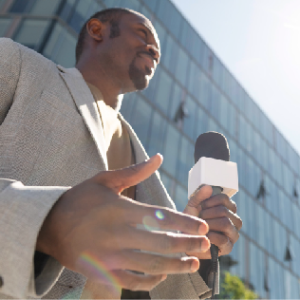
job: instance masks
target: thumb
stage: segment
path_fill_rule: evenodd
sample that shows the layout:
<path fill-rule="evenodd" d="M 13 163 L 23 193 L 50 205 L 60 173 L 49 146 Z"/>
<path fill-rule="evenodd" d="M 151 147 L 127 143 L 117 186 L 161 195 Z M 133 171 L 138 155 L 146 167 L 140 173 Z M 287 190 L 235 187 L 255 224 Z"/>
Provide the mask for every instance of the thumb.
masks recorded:
<path fill-rule="evenodd" d="M 200 212 L 201 212 L 201 202 L 211 197 L 212 193 L 212 189 L 211 186 L 206 185 L 202 185 L 198 190 L 189 200 L 187 205 L 185 209 L 184 208 L 184 213 L 198 217 Z"/>
<path fill-rule="evenodd" d="M 97 182 L 104 185 L 119 194 L 125 189 L 131 186 L 134 186 L 143 181 L 149 177 L 161 166 L 163 159 L 162 154 L 156 154 L 149 159 L 143 162 L 138 164 L 132 165 L 126 168 L 112 171 L 108 171 L 102 172 L 95 176 Z"/>

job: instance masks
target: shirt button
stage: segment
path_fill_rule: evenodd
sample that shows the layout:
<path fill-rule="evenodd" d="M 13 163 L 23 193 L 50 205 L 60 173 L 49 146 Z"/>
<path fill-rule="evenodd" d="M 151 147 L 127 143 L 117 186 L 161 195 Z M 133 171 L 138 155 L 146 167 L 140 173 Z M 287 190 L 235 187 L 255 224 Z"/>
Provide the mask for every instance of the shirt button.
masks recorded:
<path fill-rule="evenodd" d="M 0 289 L 2 287 L 4 282 L 3 283 L 3 279 L 0 275 Z"/>

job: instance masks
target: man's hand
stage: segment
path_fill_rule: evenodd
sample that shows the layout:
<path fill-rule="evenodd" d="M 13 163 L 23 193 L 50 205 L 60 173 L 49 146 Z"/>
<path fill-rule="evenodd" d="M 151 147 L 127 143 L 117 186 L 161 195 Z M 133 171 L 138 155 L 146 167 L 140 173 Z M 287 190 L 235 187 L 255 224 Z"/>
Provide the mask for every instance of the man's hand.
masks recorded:
<path fill-rule="evenodd" d="M 171 254 L 188 252 L 199 253 L 209 250 L 210 242 L 205 235 L 208 231 L 208 225 L 203 220 L 165 208 L 143 204 L 125 197 L 120 194 L 124 189 L 133 186 L 146 179 L 158 169 L 162 162 L 162 156 L 156 155 L 147 161 L 121 170 L 101 172 L 92 178 L 72 188 L 63 194 L 48 215 L 41 229 L 37 243 L 37 249 L 55 258 L 63 265 L 72 270 L 83 274 L 92 280 L 112 285 L 111 279 L 118 282 L 120 288 L 135 290 L 149 290 L 166 278 L 166 274 L 185 273 L 198 271 L 200 261 L 195 257 L 166 257 L 165 254 Z M 158 225 L 162 231 L 141 230 L 136 227 L 146 222 Z M 131 272 L 127 270 L 142 272 L 146 275 Z M 171 231 L 180 231 L 181 233 L 169 232 Z"/>
<path fill-rule="evenodd" d="M 209 231 L 207 236 L 212 244 L 216 245 L 219 249 L 219 256 L 229 254 L 232 250 L 233 246 L 239 237 L 239 231 L 242 226 L 242 221 L 238 215 L 236 214 L 237 210 L 235 202 L 230 199 L 226 194 L 222 194 L 211 197 L 212 193 L 212 188 L 209 186 L 203 186 L 189 201 L 184 211 L 187 214 L 199 217 L 206 221 L 209 226 Z M 210 250 L 200 253 L 192 251 L 186 253 L 190 255 L 196 256 L 200 259 L 210 259 L 211 257 Z"/>

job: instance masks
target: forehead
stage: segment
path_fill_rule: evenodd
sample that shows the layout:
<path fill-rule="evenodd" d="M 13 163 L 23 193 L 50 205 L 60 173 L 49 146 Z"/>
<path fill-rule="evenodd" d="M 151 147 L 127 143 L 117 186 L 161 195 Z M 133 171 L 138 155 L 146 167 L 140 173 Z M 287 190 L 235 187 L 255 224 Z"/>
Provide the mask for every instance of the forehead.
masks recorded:
<path fill-rule="evenodd" d="M 138 25 L 146 27 L 150 33 L 151 33 L 155 40 L 158 47 L 160 47 L 160 44 L 158 36 L 156 31 L 151 21 L 141 14 L 140 14 L 137 12 L 132 12 L 131 14 L 127 14 L 122 17 L 123 22 L 127 23 L 129 25 Z"/>

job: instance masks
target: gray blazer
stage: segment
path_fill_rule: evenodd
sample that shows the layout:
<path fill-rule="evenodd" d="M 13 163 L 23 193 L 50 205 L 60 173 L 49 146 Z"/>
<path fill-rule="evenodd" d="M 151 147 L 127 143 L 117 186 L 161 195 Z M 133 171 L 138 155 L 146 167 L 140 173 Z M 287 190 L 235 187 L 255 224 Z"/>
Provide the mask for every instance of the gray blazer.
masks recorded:
<path fill-rule="evenodd" d="M 0 297 L 25 298 L 36 297 L 61 298 L 67 295 L 71 298 L 79 298 L 87 278 L 62 267 L 54 258 L 49 258 L 40 275 L 34 279 L 34 255 L 37 235 L 45 217 L 60 195 L 73 186 L 89 178 L 102 170 L 107 170 L 107 163 L 103 145 L 104 141 L 103 132 L 97 108 L 92 95 L 81 74 L 76 68 L 66 69 L 55 64 L 41 55 L 9 39 L 1 38 L 0 43 L 0 210 L 0 275 L 3 280 Z M 150 292 L 151 298 L 164 298 L 197 299 L 199 295 L 203 298 L 210 296 L 210 290 L 199 275 L 195 274 L 173 275 Z M 174 204 L 168 195 L 157 173 L 137 186 L 137 201 L 174 208 Z M 137 163 L 143 161 L 148 157 L 144 149 L 131 127 L 120 115 L 119 117 L 128 130 L 133 146 Z"/>

